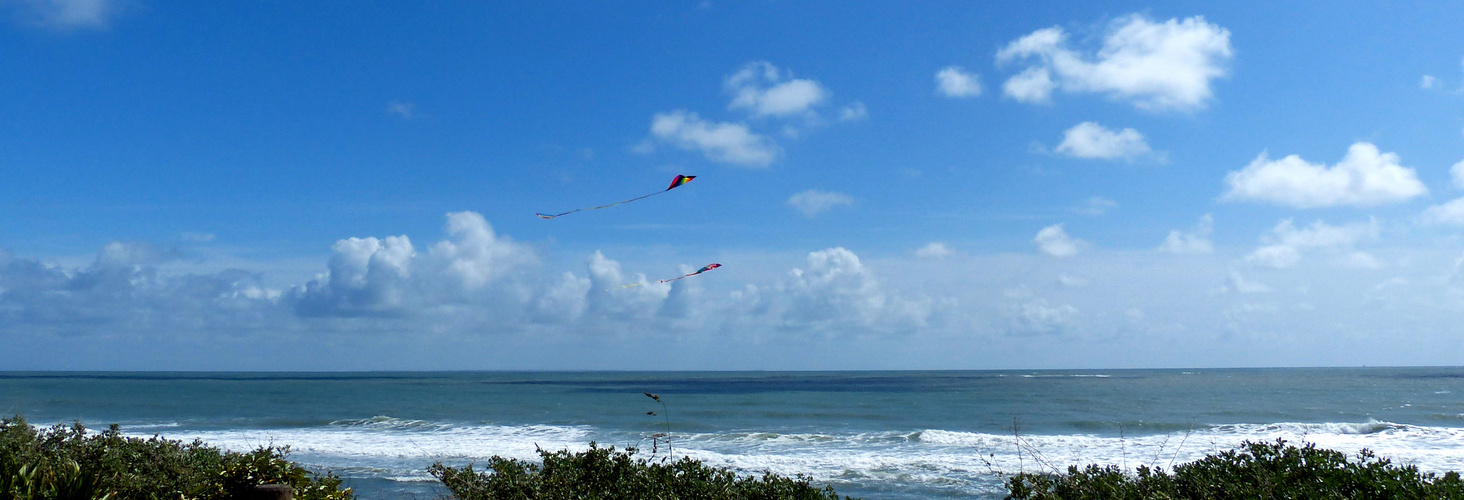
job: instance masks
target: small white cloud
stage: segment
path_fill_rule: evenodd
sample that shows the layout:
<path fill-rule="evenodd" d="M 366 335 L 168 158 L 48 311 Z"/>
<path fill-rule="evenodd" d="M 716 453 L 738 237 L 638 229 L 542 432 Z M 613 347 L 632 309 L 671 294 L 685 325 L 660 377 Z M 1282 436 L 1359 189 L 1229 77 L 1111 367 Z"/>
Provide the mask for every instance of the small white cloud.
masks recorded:
<path fill-rule="evenodd" d="M 40 23 L 58 28 L 68 29 L 79 28 L 101 28 L 106 26 L 111 17 L 115 15 L 118 6 L 111 0 L 20 0 L 27 7 Z"/>
<path fill-rule="evenodd" d="M 1161 252 L 1175 254 L 1205 254 L 1213 251 L 1213 245 L 1209 238 L 1213 230 L 1213 215 L 1207 214 L 1201 218 L 1200 222 L 1188 232 L 1182 232 L 1178 230 L 1172 230 L 1157 250 Z"/>
<path fill-rule="evenodd" d="M 950 256 L 954 254 L 954 250 L 946 244 L 938 242 L 933 242 L 915 251 L 915 255 L 920 258 L 931 259 L 941 259 Z"/>
<path fill-rule="evenodd" d="M 838 207 L 851 205 L 855 202 L 851 196 L 841 193 L 812 189 L 792 195 L 786 202 L 790 206 L 800 211 L 807 217 L 811 218 L 819 214 Z"/>
<path fill-rule="evenodd" d="M 703 120 L 695 113 L 682 110 L 678 110 L 667 113 L 659 113 L 654 116 L 651 128 L 653 136 L 683 149 L 700 151 L 709 160 L 730 164 L 753 167 L 767 167 L 781 154 L 781 149 L 769 139 L 750 131 L 746 125 L 735 123 L 717 123 Z"/>
<path fill-rule="evenodd" d="M 1348 254 L 1339 261 L 1339 264 L 1345 267 L 1349 267 L 1367 269 L 1378 269 L 1384 267 L 1383 263 L 1369 253 L 1360 251 L 1356 251 Z"/>
<path fill-rule="evenodd" d="M 1065 286 L 1070 287 L 1084 287 L 1090 284 L 1089 280 L 1080 276 L 1075 276 L 1064 273 L 1059 275 L 1059 282 Z"/>
<path fill-rule="evenodd" d="M 1436 87 L 1438 83 L 1438 79 L 1430 75 L 1423 75 L 1421 80 L 1420 87 L 1422 89 L 1432 89 Z"/>
<path fill-rule="evenodd" d="M 395 115 L 407 120 L 411 120 L 415 117 L 417 112 L 415 104 L 409 102 L 393 101 L 388 104 L 386 108 L 386 112 L 391 115 Z"/>
<path fill-rule="evenodd" d="M 786 116 L 804 113 L 829 98 L 830 93 L 814 80 L 785 78 L 785 73 L 766 61 L 756 61 L 748 64 L 726 79 L 726 87 L 734 96 L 729 109 L 745 109 L 754 116 Z"/>
<path fill-rule="evenodd" d="M 1300 254 L 1296 248 L 1284 245 L 1269 245 L 1258 248 L 1246 257 L 1247 262 L 1279 269 L 1289 267 L 1300 261 Z"/>
<path fill-rule="evenodd" d="M 1110 199 L 1096 196 L 1087 199 L 1083 205 L 1073 210 L 1080 214 L 1094 216 L 1102 215 L 1119 206 L 1118 203 Z"/>
<path fill-rule="evenodd" d="M 1231 272 L 1228 278 L 1227 283 L 1227 288 L 1239 293 L 1265 293 L 1270 292 L 1271 288 L 1262 283 L 1245 279 L 1237 273 Z"/>
<path fill-rule="evenodd" d="M 1046 102 L 1055 88 L 1072 93 L 1097 93 L 1132 102 L 1138 108 L 1152 111 L 1171 110 L 1187 111 L 1203 108 L 1213 94 L 1210 82 L 1228 74 L 1227 65 L 1232 56 L 1229 31 L 1199 16 L 1155 22 L 1142 15 L 1135 14 L 1115 20 L 1103 38 L 1102 45 L 1094 54 L 1084 54 L 1067 46 L 1067 35 L 1060 26 L 1038 30 L 1010 43 L 998 51 L 997 60 L 1001 63 L 1022 59 L 1036 59 L 1035 63 L 1007 81 L 1003 88 L 1007 96 L 1022 102 Z"/>
<path fill-rule="evenodd" d="M 1464 188 L 1464 161 L 1460 161 L 1451 166 L 1450 171 L 1452 183 L 1456 188 Z"/>
<path fill-rule="evenodd" d="M 1083 122 L 1065 131 L 1063 141 L 1054 149 L 1057 153 L 1076 158 L 1091 159 L 1121 159 L 1130 160 L 1152 153 L 1142 134 L 1131 128 L 1115 132 L 1093 122 Z"/>
<path fill-rule="evenodd" d="M 1464 225 L 1464 198 L 1458 198 L 1444 204 L 1431 206 L 1422 213 L 1421 218 L 1423 223 L 1433 225 Z"/>
<path fill-rule="evenodd" d="M 1282 221 L 1262 238 L 1263 245 L 1246 257 L 1247 262 L 1275 268 L 1285 268 L 1294 265 L 1300 261 L 1302 251 L 1312 249 L 1343 248 L 1349 247 L 1362 239 L 1376 239 L 1378 235 L 1378 228 L 1375 221 L 1337 226 L 1329 225 L 1321 221 L 1316 221 L 1308 227 L 1297 229 L 1290 218 Z"/>
<path fill-rule="evenodd" d="M 866 106 L 862 102 L 856 101 L 847 105 L 840 109 L 839 117 L 840 121 L 856 121 L 863 120 L 868 118 L 868 114 Z"/>
<path fill-rule="evenodd" d="M 978 75 L 969 73 L 959 66 L 949 66 L 940 70 L 935 76 L 938 92 L 946 97 L 961 98 L 979 96 L 983 90 Z"/>
<path fill-rule="evenodd" d="M 1012 324 L 1012 333 L 1038 333 L 1045 334 L 1058 333 L 1073 328 L 1077 317 L 1080 311 L 1075 307 L 1069 304 L 1054 304 L 1042 298 L 1034 298 L 1007 308 L 1006 313 Z"/>
<path fill-rule="evenodd" d="M 1005 95 L 1018 101 L 1026 103 L 1042 104 L 1050 102 L 1050 96 L 1056 85 L 1051 78 L 1050 72 L 1044 68 L 1030 68 L 1009 79 L 1003 85 L 1003 91 Z"/>
<path fill-rule="evenodd" d="M 1037 234 L 1033 241 L 1037 246 L 1040 252 L 1055 257 L 1068 257 L 1078 253 L 1088 245 L 1085 241 L 1070 237 L 1064 230 L 1062 224 L 1055 224 L 1041 229 Z"/>
<path fill-rule="evenodd" d="M 1230 189 L 1221 197 L 1226 201 L 1255 201 L 1302 208 L 1313 208 L 1339 206 L 1372 206 L 1403 201 L 1427 193 L 1427 189 L 1418 179 L 1413 169 L 1401 166 L 1399 156 L 1393 153 L 1382 153 L 1372 143 L 1359 142 L 1352 145 L 1341 162 L 1331 167 L 1307 162 L 1294 154 L 1278 160 L 1270 160 L 1264 152 L 1242 170 L 1229 172 L 1224 180 Z"/>

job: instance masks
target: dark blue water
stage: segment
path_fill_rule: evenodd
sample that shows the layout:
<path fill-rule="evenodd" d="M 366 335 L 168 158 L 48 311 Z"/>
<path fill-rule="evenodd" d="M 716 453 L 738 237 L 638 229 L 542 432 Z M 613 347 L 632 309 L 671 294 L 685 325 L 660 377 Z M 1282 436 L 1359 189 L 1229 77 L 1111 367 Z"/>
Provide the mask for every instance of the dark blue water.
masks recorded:
<path fill-rule="evenodd" d="M 1001 497 L 1002 473 L 1037 470 L 1077 463 L 1169 466 L 1250 440 L 1303 440 L 1352 453 L 1364 447 L 1428 470 L 1464 470 L 1464 368 L 886 372 L 288 373 L 0 373 L 0 410 L 40 423 L 79 421 L 96 427 L 118 422 L 127 433 L 185 439 L 197 437 L 226 448 L 244 450 L 269 443 L 292 445 L 296 461 L 341 474 L 367 498 L 436 497 L 425 467 L 435 461 L 461 465 L 493 455 L 533 459 L 535 447 L 584 449 L 589 442 L 652 449 L 651 434 L 670 431 L 674 452 L 748 472 L 807 473 L 845 494 L 875 498 Z M 665 407 L 645 396 L 644 391 L 659 395 Z"/>

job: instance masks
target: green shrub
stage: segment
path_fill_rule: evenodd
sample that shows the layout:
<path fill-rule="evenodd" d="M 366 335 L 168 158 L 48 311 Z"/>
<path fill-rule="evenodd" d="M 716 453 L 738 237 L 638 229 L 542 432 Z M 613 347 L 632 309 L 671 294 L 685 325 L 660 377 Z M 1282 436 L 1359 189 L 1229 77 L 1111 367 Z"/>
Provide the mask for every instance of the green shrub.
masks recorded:
<path fill-rule="evenodd" d="M 1455 471 L 1440 476 L 1430 473 L 1420 473 L 1416 466 L 1396 466 L 1364 449 L 1355 462 L 1341 452 L 1317 448 L 1313 443 L 1298 447 L 1279 440 L 1274 443 L 1246 442 L 1236 449 L 1210 455 L 1200 460 L 1175 467 L 1172 474 L 1157 468 L 1139 467 L 1134 475 L 1124 474 L 1118 467 L 1090 465 L 1085 468 L 1069 467 L 1066 474 L 1017 474 L 1008 480 L 1009 500 L 1060 500 L 1115 499 L 1119 500 L 1196 499 L 1217 500 L 1240 499 L 1464 499 L 1464 483 Z"/>
<path fill-rule="evenodd" d="M 592 442 L 588 451 L 573 453 L 566 450 L 554 452 L 539 450 L 541 463 L 492 456 L 481 473 L 471 465 L 455 469 L 437 462 L 428 469 L 460 500 L 499 500 L 640 499 L 772 500 L 776 499 L 839 500 L 839 496 L 829 486 L 821 490 L 811 485 L 811 478 L 801 475 L 789 478 L 766 472 L 761 477 L 740 477 L 729 469 L 711 467 L 687 457 L 668 463 L 636 458 L 634 447 L 618 453 L 614 448 L 600 448 Z"/>
<path fill-rule="evenodd" d="M 18 417 L 0 420 L 0 498 L 32 500 L 109 500 L 113 499 L 202 500 L 223 500 L 243 497 L 255 486 L 262 484 L 290 484 L 294 489 L 296 498 L 304 500 L 344 500 L 354 498 L 351 489 L 340 489 L 341 479 L 331 474 L 317 475 L 287 460 L 288 448 L 263 447 L 248 453 L 225 452 L 196 440 L 189 443 L 155 437 L 147 439 L 123 437 L 115 424 L 105 431 L 89 433 L 80 424 L 37 429 Z"/>

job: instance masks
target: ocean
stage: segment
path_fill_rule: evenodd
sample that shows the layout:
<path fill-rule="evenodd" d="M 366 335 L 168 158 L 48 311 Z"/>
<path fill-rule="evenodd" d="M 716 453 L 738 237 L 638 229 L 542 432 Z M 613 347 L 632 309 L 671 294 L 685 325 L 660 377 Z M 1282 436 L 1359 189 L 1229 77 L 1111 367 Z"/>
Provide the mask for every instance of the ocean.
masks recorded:
<path fill-rule="evenodd" d="M 537 448 L 583 450 L 590 444 L 639 448 L 644 456 L 664 457 L 668 448 L 648 436 L 670 431 L 670 451 L 745 472 L 805 473 L 843 494 L 873 499 L 1002 498 L 1004 473 L 1051 470 L 1073 464 L 1153 465 L 1169 467 L 1252 440 L 1307 442 L 1353 454 L 1366 447 L 1393 461 L 1434 472 L 1464 469 L 1464 368 L 1341 368 L 1333 369 L 1216 369 L 1172 370 L 795 372 L 370 372 L 364 373 L 0 372 L 0 412 L 23 415 L 35 425 L 78 422 L 98 429 L 117 422 L 128 435 L 203 441 L 241 452 L 266 444 L 290 445 L 295 462 L 341 475 L 364 498 L 440 498 L 443 493 L 425 470 L 435 461 L 462 466 L 494 455 L 533 460 Z M 665 406 L 644 395 L 658 394 Z"/>

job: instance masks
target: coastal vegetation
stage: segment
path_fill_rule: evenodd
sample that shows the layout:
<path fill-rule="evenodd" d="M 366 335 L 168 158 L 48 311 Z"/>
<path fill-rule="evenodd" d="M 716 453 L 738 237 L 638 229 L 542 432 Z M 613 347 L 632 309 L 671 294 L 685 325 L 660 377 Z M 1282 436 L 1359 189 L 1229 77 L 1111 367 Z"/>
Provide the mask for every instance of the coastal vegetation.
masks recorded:
<path fill-rule="evenodd" d="M 36 428 L 18 416 L 0 421 L 0 493 L 0 498 L 24 500 L 220 500 L 247 498 L 255 487 L 266 484 L 290 485 L 296 500 L 348 500 L 354 498 L 353 490 L 341 487 L 342 479 L 329 473 L 318 474 L 287 460 L 288 447 L 265 446 L 246 453 L 224 451 L 195 440 L 189 443 L 155 437 L 146 439 L 122 436 L 116 424 L 101 432 L 92 432 L 79 425 Z"/>
<path fill-rule="evenodd" d="M 811 478 L 801 475 L 790 478 L 767 472 L 759 476 L 740 476 L 728 469 L 712 467 L 691 458 L 653 460 L 637 457 L 634 447 L 619 452 L 613 447 L 603 449 L 592 442 L 588 450 L 581 452 L 539 450 L 541 462 L 528 461 L 492 456 L 480 472 L 471 465 L 457 468 L 437 463 L 428 469 L 458 500 L 520 499 L 529 500 L 614 499 L 801 500 L 837 500 L 841 499 L 830 486 L 820 489 L 811 484 Z"/>
<path fill-rule="evenodd" d="M 0 420 L 0 499 L 43 500 L 117 500 L 121 499 L 218 500 L 249 498 L 256 487 L 266 484 L 289 485 L 296 500 L 348 500 L 356 497 L 337 475 L 313 472 L 288 460 L 288 447 L 265 446 L 246 453 L 225 451 L 199 441 L 185 442 L 158 438 L 124 437 L 115 424 L 103 431 L 90 431 L 79 425 L 36 428 L 20 417 Z M 1141 465 L 1131 472 L 1115 466 L 1069 466 L 1065 472 L 1018 473 L 1006 478 L 1007 500 L 1312 499 L 1386 498 L 1391 499 L 1464 499 L 1464 479 L 1456 472 L 1426 473 L 1411 465 L 1398 465 L 1365 449 L 1354 456 L 1308 444 L 1296 445 L 1281 441 L 1249 442 L 1167 470 Z M 435 462 L 428 470 L 458 500 L 517 499 L 529 500 L 648 498 L 844 500 L 830 487 L 816 487 L 808 475 L 788 477 L 769 472 L 746 476 L 687 457 L 639 456 L 635 447 L 618 450 L 592 444 L 583 452 L 539 450 L 538 461 L 493 456 L 484 463 L 454 467 Z"/>
<path fill-rule="evenodd" d="M 1235 449 L 1209 455 L 1202 459 L 1177 466 L 1171 472 L 1140 465 L 1132 475 L 1114 466 L 1069 467 L 1066 473 L 1016 474 L 1008 479 L 1009 500 L 1149 500 L 1172 499 L 1234 500 L 1267 499 L 1464 499 L 1464 483 L 1456 471 L 1443 474 L 1422 473 L 1413 465 L 1399 466 L 1364 449 L 1352 461 L 1342 452 L 1317 447 L 1313 444 L 1297 446 L 1279 440 L 1275 442 L 1247 442 Z"/>

